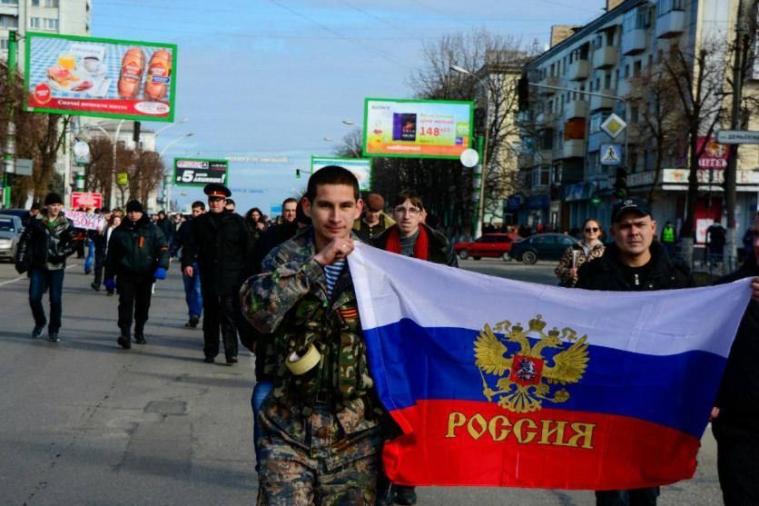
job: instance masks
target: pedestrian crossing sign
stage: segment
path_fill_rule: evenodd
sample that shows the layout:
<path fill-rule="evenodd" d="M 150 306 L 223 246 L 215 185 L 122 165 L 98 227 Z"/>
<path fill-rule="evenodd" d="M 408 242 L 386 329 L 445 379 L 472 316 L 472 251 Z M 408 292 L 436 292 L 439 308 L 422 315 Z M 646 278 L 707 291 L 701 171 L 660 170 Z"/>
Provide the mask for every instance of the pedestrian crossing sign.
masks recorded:
<path fill-rule="evenodd" d="M 602 144 L 600 148 L 600 161 L 601 165 L 612 166 L 616 166 L 621 164 L 621 160 L 622 150 L 620 144 Z"/>

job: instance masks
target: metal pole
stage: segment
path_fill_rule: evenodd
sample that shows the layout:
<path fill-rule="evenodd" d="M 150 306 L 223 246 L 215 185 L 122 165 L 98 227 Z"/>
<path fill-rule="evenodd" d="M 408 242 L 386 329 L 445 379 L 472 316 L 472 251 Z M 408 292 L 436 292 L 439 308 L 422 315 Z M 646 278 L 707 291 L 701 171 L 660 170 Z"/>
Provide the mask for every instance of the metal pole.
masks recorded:
<path fill-rule="evenodd" d="M 16 102 L 13 98 L 15 94 L 15 80 L 17 68 L 17 31 L 9 30 L 8 47 L 7 70 L 7 81 L 10 99 L 7 105 L 8 122 L 6 134 L 4 156 L 3 154 L 4 167 L 2 185 L 2 195 L 0 201 L 3 207 L 10 207 L 11 192 L 10 192 L 8 175 L 15 172 L 15 158 L 16 154 L 15 143 L 16 131 L 14 114 Z"/>
<path fill-rule="evenodd" d="M 735 213 L 737 197 L 736 181 L 739 144 L 730 144 L 729 149 L 729 156 L 724 175 L 725 195 L 725 209 L 727 216 L 727 227 L 724 257 L 726 265 L 732 269 L 732 259 L 737 258 L 736 241 L 736 218 Z M 746 35 L 743 24 L 745 20 L 743 9 L 743 1 L 739 0 L 736 16 L 736 25 L 734 47 L 735 52 L 732 71 L 733 91 L 731 117 L 731 130 L 738 130 L 741 125 L 741 107 L 743 80 L 743 67 L 744 63 L 742 59 Z"/>
<path fill-rule="evenodd" d="M 117 166 L 117 149 L 118 141 L 120 130 L 125 120 L 119 120 L 115 133 L 112 139 L 113 155 L 112 165 L 113 165 L 111 174 L 109 206 L 112 210 L 115 206 L 115 193 L 114 188 L 116 180 Z"/>

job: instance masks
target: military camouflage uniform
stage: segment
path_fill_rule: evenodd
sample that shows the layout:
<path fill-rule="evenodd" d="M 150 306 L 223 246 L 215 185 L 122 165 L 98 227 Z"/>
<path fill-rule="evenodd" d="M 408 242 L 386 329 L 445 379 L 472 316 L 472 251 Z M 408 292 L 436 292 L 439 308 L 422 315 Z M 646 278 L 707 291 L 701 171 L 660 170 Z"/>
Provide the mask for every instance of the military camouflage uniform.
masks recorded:
<path fill-rule="evenodd" d="M 369 373 L 353 284 L 347 266 L 340 275 L 329 298 L 323 267 L 313 259 L 315 254 L 312 228 L 308 228 L 273 250 L 262 263 L 262 274 L 250 278 L 241 290 L 243 310 L 247 318 L 261 332 L 272 336 L 261 352 L 266 354 L 264 368 L 266 375 L 273 378 L 274 389 L 263 405 L 257 421 L 262 426 L 259 504 L 374 504 L 381 437 L 378 422 L 381 411 L 372 394 L 373 381 Z M 301 356 L 312 343 L 323 357 L 318 365 L 303 375 L 295 376 L 285 367 L 285 359 L 294 352 Z"/>

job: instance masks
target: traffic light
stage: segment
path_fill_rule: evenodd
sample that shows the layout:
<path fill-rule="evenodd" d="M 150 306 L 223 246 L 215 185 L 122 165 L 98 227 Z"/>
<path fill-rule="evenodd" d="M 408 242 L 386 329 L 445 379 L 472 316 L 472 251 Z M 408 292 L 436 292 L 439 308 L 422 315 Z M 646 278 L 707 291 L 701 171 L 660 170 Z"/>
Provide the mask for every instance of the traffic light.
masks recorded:
<path fill-rule="evenodd" d="M 139 146 L 140 135 L 141 131 L 141 124 L 139 121 L 135 121 L 133 127 L 133 141 L 137 147 L 138 146 Z"/>
<path fill-rule="evenodd" d="M 301 173 L 300 169 L 296 169 L 295 174 L 296 178 L 299 179 L 300 179 L 301 175 Z"/>
<path fill-rule="evenodd" d="M 614 185 L 614 194 L 617 198 L 624 199 L 627 195 L 627 172 L 624 168 L 618 167 L 616 170 Z"/>

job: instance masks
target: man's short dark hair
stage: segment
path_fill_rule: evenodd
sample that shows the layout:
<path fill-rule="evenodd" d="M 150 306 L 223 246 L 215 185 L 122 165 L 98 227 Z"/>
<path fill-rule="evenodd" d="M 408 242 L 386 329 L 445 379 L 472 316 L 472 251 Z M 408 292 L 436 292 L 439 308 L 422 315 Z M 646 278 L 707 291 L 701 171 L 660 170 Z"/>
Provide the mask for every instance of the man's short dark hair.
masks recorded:
<path fill-rule="evenodd" d="M 283 212 L 286 205 L 286 204 L 291 203 L 295 203 L 297 207 L 298 201 L 298 200 L 292 197 L 288 197 L 290 198 L 286 198 L 282 203 L 282 206 Z"/>
<path fill-rule="evenodd" d="M 199 200 L 192 202 L 191 208 L 199 208 L 204 211 L 206 207 L 204 202 Z"/>
<path fill-rule="evenodd" d="M 40 210 L 41 208 L 41 203 L 38 201 L 36 201 L 32 203 L 30 210 Z"/>
<path fill-rule="evenodd" d="M 330 165 L 318 170 L 312 174 L 309 179 L 305 196 L 310 202 L 313 202 L 317 192 L 318 185 L 345 185 L 353 187 L 354 200 L 359 200 L 359 188 L 358 181 L 354 174 L 341 166 Z"/>
<path fill-rule="evenodd" d="M 401 205 L 408 199 L 412 204 L 420 209 L 424 209 L 424 205 L 421 197 L 415 191 L 411 190 L 405 190 L 396 195 L 394 200 L 393 207 Z"/>

